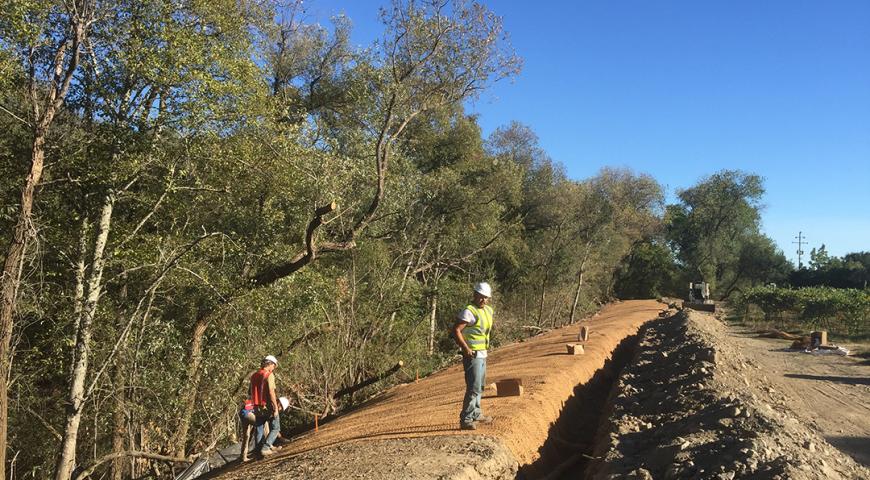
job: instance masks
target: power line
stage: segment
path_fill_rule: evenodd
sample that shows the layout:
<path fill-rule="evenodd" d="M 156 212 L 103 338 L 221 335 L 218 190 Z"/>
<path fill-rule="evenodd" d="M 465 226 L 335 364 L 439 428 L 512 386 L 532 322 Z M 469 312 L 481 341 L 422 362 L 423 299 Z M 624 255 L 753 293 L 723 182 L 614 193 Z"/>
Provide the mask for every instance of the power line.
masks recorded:
<path fill-rule="evenodd" d="M 804 253 L 802 246 L 809 243 L 805 241 L 806 237 L 802 236 L 802 232 L 800 230 L 798 236 L 794 237 L 798 240 L 791 243 L 798 245 L 797 253 L 798 257 L 798 269 L 800 270 L 802 267 L 802 256 Z"/>

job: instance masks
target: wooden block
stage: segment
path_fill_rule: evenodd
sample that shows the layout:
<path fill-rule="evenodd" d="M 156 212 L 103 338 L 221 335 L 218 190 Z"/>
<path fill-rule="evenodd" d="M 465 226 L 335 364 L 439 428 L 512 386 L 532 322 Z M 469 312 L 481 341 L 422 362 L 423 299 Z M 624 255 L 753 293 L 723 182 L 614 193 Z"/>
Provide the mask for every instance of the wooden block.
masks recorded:
<path fill-rule="evenodd" d="M 497 396 L 501 397 L 506 396 L 521 396 L 523 391 L 521 379 L 507 379 L 496 382 L 496 386 Z"/>
<path fill-rule="evenodd" d="M 570 355 L 576 355 L 585 354 L 584 349 L 582 345 L 576 344 L 566 344 L 567 352 Z"/>
<path fill-rule="evenodd" d="M 828 344 L 827 339 L 827 331 L 813 331 L 810 336 L 811 340 L 811 346 L 823 346 Z"/>
<path fill-rule="evenodd" d="M 588 340 L 589 330 L 588 332 L 588 327 L 584 326 L 582 326 L 579 333 L 578 337 L 578 341 L 582 342 L 586 342 Z"/>

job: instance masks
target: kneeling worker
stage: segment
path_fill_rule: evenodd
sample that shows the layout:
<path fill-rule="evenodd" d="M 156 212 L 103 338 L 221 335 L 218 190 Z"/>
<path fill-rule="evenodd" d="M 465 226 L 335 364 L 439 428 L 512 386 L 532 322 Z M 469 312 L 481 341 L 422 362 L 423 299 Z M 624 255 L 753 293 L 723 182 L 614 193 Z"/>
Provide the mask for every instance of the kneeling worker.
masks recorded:
<path fill-rule="evenodd" d="M 460 414 L 460 428 L 466 430 L 474 430 L 480 422 L 486 424 L 493 422 L 492 417 L 483 415 L 481 408 L 481 400 L 485 379 L 487 351 L 489 347 L 491 330 L 493 323 L 493 308 L 488 305 L 491 299 L 492 291 L 490 285 L 484 281 L 475 285 L 473 295 L 473 301 L 461 311 L 452 329 L 452 334 L 463 355 L 463 362 L 466 387 L 462 410 Z"/>
<path fill-rule="evenodd" d="M 256 447 L 264 457 L 274 453 L 272 447 L 280 431 L 280 418 L 279 413 L 282 409 L 275 391 L 275 378 L 272 374 L 276 368 L 278 361 L 274 356 L 268 355 L 261 361 L 261 368 L 250 377 L 249 401 L 253 408 L 253 422 L 251 422 L 251 414 L 244 411 L 243 421 L 247 424 L 242 445 L 242 461 L 247 461 L 247 448 L 249 433 L 252 427 L 256 429 Z M 269 432 L 265 434 L 264 427 L 268 422 Z"/>

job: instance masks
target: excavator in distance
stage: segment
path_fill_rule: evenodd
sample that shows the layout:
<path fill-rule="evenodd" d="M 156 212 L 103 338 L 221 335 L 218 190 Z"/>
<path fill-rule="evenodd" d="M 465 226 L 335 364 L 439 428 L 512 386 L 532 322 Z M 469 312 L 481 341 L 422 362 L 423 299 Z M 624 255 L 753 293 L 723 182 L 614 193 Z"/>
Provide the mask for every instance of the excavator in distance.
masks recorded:
<path fill-rule="evenodd" d="M 715 303 L 710 297 L 709 284 L 705 282 L 691 282 L 689 285 L 688 299 L 683 304 L 683 308 L 689 308 L 700 311 L 715 312 Z"/>

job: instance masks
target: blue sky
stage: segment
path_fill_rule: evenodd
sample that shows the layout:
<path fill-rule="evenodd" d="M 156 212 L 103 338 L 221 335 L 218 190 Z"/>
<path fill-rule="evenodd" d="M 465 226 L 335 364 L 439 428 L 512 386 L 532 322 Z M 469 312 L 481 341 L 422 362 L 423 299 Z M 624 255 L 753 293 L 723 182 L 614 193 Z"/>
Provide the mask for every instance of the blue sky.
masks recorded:
<path fill-rule="evenodd" d="M 502 18 L 515 50 L 524 60 L 523 72 L 514 80 L 497 83 L 469 108 L 477 114 L 485 135 L 515 119 L 533 128 L 550 156 L 564 165 L 571 179 L 591 177 L 603 166 L 626 167 L 655 176 L 667 188 L 671 202 L 677 189 L 689 187 L 705 176 L 722 169 L 739 169 L 764 176 L 767 193 L 764 198 L 763 230 L 796 262 L 794 238 L 801 230 L 809 242 L 805 252 L 824 243 L 833 256 L 870 249 L 870 1 L 748 1 L 581 0 L 575 1 L 484 1 Z M 312 0 L 305 3 L 307 20 L 327 23 L 331 16 L 343 12 L 354 22 L 353 42 L 367 46 L 382 30 L 376 14 L 385 1 Z"/>

